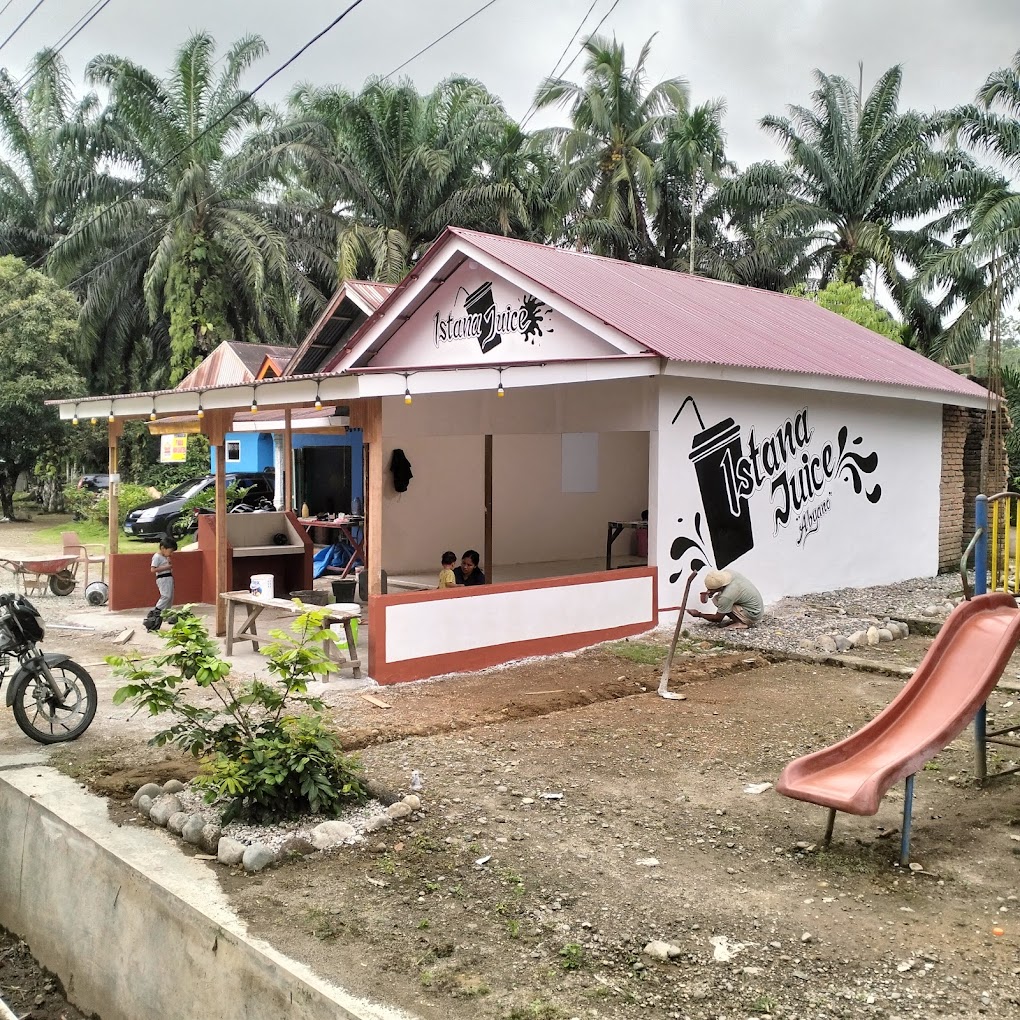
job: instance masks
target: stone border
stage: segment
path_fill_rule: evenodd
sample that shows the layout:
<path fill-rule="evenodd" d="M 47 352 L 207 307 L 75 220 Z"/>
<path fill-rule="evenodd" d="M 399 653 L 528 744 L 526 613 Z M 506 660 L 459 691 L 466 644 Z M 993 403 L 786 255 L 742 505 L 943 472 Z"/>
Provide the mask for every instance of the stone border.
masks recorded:
<path fill-rule="evenodd" d="M 253 1016 L 287 1017 L 291 1020 L 408 1020 L 407 1013 L 357 998 L 327 982 L 262 941 L 250 937 L 229 904 L 214 872 L 205 864 L 181 854 L 177 846 L 155 831 L 118 825 L 109 819 L 106 802 L 82 790 L 75 782 L 48 766 L 26 765 L 0 771 L 0 924 L 25 939 L 38 962 L 61 980 L 71 1001 L 85 1012 L 98 1014 L 105 1020 L 128 1020 L 157 1015 L 163 1020 L 188 1020 L 208 1016 L 223 1020 L 244 1020 Z"/>

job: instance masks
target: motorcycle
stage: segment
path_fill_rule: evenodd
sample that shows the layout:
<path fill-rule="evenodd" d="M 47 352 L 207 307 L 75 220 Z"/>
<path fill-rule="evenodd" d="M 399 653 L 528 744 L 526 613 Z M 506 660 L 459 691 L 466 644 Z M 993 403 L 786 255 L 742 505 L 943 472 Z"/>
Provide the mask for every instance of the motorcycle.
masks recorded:
<path fill-rule="evenodd" d="M 97 708 L 98 698 L 94 680 L 83 667 L 63 653 L 44 653 L 38 646 L 45 634 L 39 611 L 23 595 L 3 594 L 0 598 L 0 687 L 12 672 L 6 694 L 6 705 L 12 708 L 16 722 L 24 733 L 38 742 L 46 744 L 75 740 L 90 726 Z"/>

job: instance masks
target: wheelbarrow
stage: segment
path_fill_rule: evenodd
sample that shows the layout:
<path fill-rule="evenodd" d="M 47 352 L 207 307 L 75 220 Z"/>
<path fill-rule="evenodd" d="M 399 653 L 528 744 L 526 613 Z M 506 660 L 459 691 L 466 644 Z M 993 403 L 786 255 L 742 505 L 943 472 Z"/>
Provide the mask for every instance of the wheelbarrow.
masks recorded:
<path fill-rule="evenodd" d="M 0 557 L 0 566 L 12 573 L 15 578 L 15 589 L 20 584 L 25 594 L 41 594 L 47 586 L 55 596 L 66 596 L 72 593 L 77 583 L 76 575 L 79 560 L 77 556 L 62 556 L 30 560 L 18 560 Z"/>

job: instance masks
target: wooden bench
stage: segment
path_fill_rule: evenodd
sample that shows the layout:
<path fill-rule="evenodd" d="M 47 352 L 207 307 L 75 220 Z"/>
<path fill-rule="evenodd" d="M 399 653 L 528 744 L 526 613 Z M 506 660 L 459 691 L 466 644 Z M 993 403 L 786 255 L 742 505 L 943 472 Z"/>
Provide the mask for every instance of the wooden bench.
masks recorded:
<path fill-rule="evenodd" d="M 324 624 L 342 623 L 346 634 L 348 656 L 346 660 L 341 657 L 336 642 L 328 638 L 324 642 L 324 652 L 339 669 L 353 669 L 353 678 L 361 678 L 361 667 L 351 623 L 359 614 L 303 604 L 288 599 L 276 598 L 268 599 L 257 597 L 246 591 L 224 592 L 220 597 L 224 600 L 227 610 L 227 626 L 225 650 L 228 657 L 232 652 L 235 641 L 250 641 L 255 651 L 259 650 L 260 641 L 269 640 L 257 634 L 257 621 L 262 612 L 270 608 L 283 615 L 295 617 L 313 610 L 324 614 Z M 235 629 L 235 616 L 238 605 L 247 608 L 247 616 L 239 629 Z"/>

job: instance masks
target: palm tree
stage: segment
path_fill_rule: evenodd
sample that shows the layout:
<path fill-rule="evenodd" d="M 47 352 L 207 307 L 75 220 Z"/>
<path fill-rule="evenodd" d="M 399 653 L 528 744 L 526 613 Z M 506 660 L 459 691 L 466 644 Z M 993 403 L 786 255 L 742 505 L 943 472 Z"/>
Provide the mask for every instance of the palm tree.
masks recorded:
<path fill-rule="evenodd" d="M 257 134 L 270 114 L 239 87 L 240 76 L 267 52 L 263 40 L 253 35 L 238 40 L 217 62 L 215 41 L 207 33 L 196 33 L 178 51 L 173 69 L 165 80 L 121 56 L 96 56 L 87 67 L 88 82 L 108 88 L 111 97 L 94 142 L 114 169 L 105 179 L 112 196 L 100 191 L 83 208 L 71 233 L 52 251 L 51 264 L 57 273 L 83 275 L 85 320 L 100 348 L 114 347 L 122 365 L 131 360 L 136 343 L 146 340 L 158 361 L 169 362 L 171 383 L 183 377 L 217 342 L 231 337 L 292 342 L 299 302 L 308 296 L 302 268 L 325 259 L 321 218 L 272 198 L 284 155 Z"/>
<path fill-rule="evenodd" d="M 339 278 L 367 275 L 383 282 L 398 283 L 447 225 L 499 229 L 506 233 L 530 233 L 541 215 L 541 186 L 535 180 L 543 159 L 540 150 L 529 150 L 524 134 L 516 134 L 499 101 L 477 81 L 451 77 L 423 95 L 408 81 L 394 83 L 372 79 L 356 96 L 334 88 L 301 87 L 290 100 L 295 125 L 306 125 L 307 146 L 298 157 L 296 185 L 309 207 L 336 209 L 340 220 L 337 241 Z"/>
<path fill-rule="evenodd" d="M 623 45 L 594 35 L 583 44 L 586 55 L 582 85 L 559 78 L 549 78 L 539 87 L 534 104 L 540 109 L 557 104 L 569 108 L 571 127 L 551 129 L 547 133 L 560 150 L 563 170 L 559 199 L 571 214 L 571 230 L 575 240 L 601 254 L 649 263 L 660 262 L 648 220 L 656 214 L 655 162 L 669 127 L 688 109 L 688 88 L 684 78 L 670 78 L 647 90 L 645 67 L 652 39 L 645 42 L 633 67 L 627 67 Z"/>
<path fill-rule="evenodd" d="M 782 235 L 801 234 L 812 239 L 812 263 L 820 273 L 822 286 L 837 276 L 859 285 L 870 265 L 877 265 L 890 282 L 896 274 L 896 259 L 909 260 L 916 253 L 918 230 L 927 238 L 935 238 L 958 222 L 963 201 L 977 192 L 980 179 L 971 160 L 961 153 L 932 147 L 933 119 L 916 112 L 898 112 L 902 70 L 896 65 L 882 75 L 867 97 L 842 77 L 815 72 L 817 84 L 811 108 L 792 106 L 787 117 L 767 116 L 760 124 L 779 139 L 788 156 L 784 164 L 761 163 L 750 166 L 727 192 L 730 205 Z M 920 220 L 922 227 L 906 227 Z"/>
<path fill-rule="evenodd" d="M 680 227 L 678 214 L 686 207 L 685 217 L 689 223 L 687 234 L 687 268 L 692 275 L 695 271 L 695 255 L 698 220 L 707 192 L 720 182 L 724 173 L 733 171 L 735 167 L 726 157 L 722 118 L 726 105 L 724 100 L 712 100 L 680 115 L 668 128 L 656 165 L 657 212 L 654 222 L 656 235 L 666 264 L 672 268 L 679 268 L 677 255 L 684 229 Z"/>
<path fill-rule="evenodd" d="M 33 57 L 20 86 L 4 68 L 0 73 L 0 134 L 6 158 L 0 159 L 0 254 L 13 254 L 39 266 L 55 243 L 67 232 L 78 199 L 95 164 L 88 151 L 72 145 L 72 137 L 90 125 L 98 101 L 93 93 L 76 103 L 67 66 L 57 52 L 44 48 Z"/>

